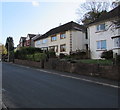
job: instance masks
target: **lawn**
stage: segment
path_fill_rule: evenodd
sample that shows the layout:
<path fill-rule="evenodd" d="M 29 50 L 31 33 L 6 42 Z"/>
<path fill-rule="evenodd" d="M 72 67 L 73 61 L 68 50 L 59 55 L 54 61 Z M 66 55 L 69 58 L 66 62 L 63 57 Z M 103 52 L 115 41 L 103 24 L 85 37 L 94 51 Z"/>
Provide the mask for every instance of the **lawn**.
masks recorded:
<path fill-rule="evenodd" d="M 79 60 L 79 62 L 85 63 L 94 64 L 107 65 L 112 65 L 113 64 L 112 60 L 106 60 L 98 59 L 100 60 L 88 59 L 82 59 L 84 60 Z"/>

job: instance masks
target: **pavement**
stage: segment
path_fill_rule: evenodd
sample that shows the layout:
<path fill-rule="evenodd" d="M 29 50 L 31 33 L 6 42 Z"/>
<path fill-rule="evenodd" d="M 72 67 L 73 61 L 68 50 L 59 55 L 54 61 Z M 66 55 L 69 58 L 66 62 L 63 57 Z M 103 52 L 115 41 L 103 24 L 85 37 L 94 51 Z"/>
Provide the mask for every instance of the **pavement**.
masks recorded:
<path fill-rule="evenodd" d="M 56 71 L 52 70 L 47 70 L 32 68 L 24 66 L 13 64 L 7 63 L 3 63 L 3 100 L 5 104 L 8 108 L 118 108 L 118 90 L 119 86 L 117 81 L 110 80 L 96 77 L 85 76 L 81 75 L 63 72 Z"/>

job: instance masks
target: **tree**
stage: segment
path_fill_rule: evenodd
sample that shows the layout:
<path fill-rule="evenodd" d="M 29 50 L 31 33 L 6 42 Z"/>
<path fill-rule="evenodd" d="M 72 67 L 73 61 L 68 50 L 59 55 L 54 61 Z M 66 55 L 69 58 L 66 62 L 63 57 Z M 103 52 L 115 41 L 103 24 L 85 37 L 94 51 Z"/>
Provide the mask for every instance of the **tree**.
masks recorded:
<path fill-rule="evenodd" d="M 120 9 L 120 0 L 116 0 L 112 2 L 112 6 L 113 10 L 114 8 L 119 7 L 119 11 Z M 113 21 L 113 24 L 117 26 L 115 27 L 120 27 L 120 19 L 119 18 L 115 21 Z M 118 16 L 120 17 L 120 14 L 119 16 L 120 12 L 118 12 Z"/>
<path fill-rule="evenodd" d="M 112 2 L 112 7 L 113 9 L 119 6 L 120 4 L 120 0 L 116 0 Z"/>
<path fill-rule="evenodd" d="M 13 61 L 14 59 L 14 47 L 13 38 L 12 37 L 8 37 L 6 40 L 6 42 L 5 46 L 7 50 L 8 56 L 8 61 Z"/>
<path fill-rule="evenodd" d="M 12 37 L 7 37 L 5 46 L 7 50 L 8 52 L 9 50 L 9 52 L 14 50 L 14 46 L 13 39 Z"/>
<path fill-rule="evenodd" d="M 4 45 L 1 46 L 2 50 L 2 53 L 0 54 L 5 55 L 7 54 L 7 50 Z"/>
<path fill-rule="evenodd" d="M 77 13 L 80 17 L 79 22 L 79 23 L 82 22 L 83 24 L 87 24 L 97 19 L 97 18 L 105 13 L 107 13 L 107 11 L 109 7 L 109 3 L 105 2 L 97 2 L 91 1 L 93 2 L 86 2 L 80 5 L 79 9 L 78 9 Z M 82 14 L 83 16 L 82 18 L 81 16 Z"/>

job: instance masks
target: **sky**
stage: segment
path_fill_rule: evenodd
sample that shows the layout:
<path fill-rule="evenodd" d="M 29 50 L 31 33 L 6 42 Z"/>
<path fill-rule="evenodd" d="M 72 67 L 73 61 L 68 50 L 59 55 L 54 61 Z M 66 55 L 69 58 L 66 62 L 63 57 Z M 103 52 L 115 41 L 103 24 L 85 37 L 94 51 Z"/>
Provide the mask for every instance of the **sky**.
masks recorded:
<path fill-rule="evenodd" d="M 74 2 L 75 0 L 68 1 L 64 2 L 66 0 L 61 0 L 61 2 L 56 0 L 56 2 L 54 1 L 51 2 L 47 0 L 33 1 L 26 0 L 24 3 L 25 0 L 18 0 L 17 2 L 14 0 L 12 2 L 8 0 L 2 0 L 4 1 L 0 2 L 0 35 L 3 37 L 0 37 L 0 43 L 1 41 L 4 45 L 6 41 L 6 38 L 10 36 L 13 37 L 15 48 L 19 43 L 20 37 L 26 37 L 28 33 L 33 34 L 43 34 L 45 33 L 51 29 L 56 27 L 60 25 L 60 24 L 64 24 L 71 21 L 77 22 L 78 16 L 76 13 L 81 3 L 85 2 L 85 0 L 76 0 L 76 2 Z"/>

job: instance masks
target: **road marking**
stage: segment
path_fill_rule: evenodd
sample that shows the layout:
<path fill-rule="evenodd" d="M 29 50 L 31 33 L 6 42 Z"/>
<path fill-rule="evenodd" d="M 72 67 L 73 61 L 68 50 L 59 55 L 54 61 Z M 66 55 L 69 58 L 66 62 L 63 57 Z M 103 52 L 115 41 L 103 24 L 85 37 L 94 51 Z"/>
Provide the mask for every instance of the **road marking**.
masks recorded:
<path fill-rule="evenodd" d="M 4 93 L 6 91 L 3 87 L 2 90 Z"/>
<path fill-rule="evenodd" d="M 64 75 L 62 73 L 62 75 L 58 73 L 51 72 L 43 70 L 37 69 L 38 70 L 44 72 L 53 74 L 58 75 L 65 77 L 72 78 L 73 79 L 82 80 L 88 82 L 95 83 L 100 85 L 109 86 L 115 88 L 120 88 L 119 86 L 114 85 L 100 82 L 87 79 L 75 77 L 74 76 Z"/>
<path fill-rule="evenodd" d="M 95 81 L 87 79 L 75 77 L 73 76 L 65 75 L 57 73 L 44 70 L 40 69 L 37 69 L 33 68 L 33 69 L 43 72 L 57 75 L 64 77 L 72 78 L 73 79 L 82 80 L 88 82 L 97 84 L 105 86 L 107 86 L 115 88 L 120 88 L 119 86 L 106 83 Z M 26 68 L 30 68 L 30 67 L 17 64 L 12 64 L 14 65 Z"/>

